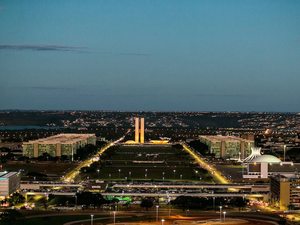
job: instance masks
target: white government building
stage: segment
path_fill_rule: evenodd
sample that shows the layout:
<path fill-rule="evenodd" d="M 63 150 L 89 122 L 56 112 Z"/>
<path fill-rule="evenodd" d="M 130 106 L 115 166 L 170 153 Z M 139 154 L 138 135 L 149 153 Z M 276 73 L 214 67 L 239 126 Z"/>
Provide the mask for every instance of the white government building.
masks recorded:
<path fill-rule="evenodd" d="M 9 196 L 18 190 L 19 190 L 20 186 L 20 182 L 21 174 L 18 172 L 0 172 L 0 199 L 3 200 L 4 198 Z"/>

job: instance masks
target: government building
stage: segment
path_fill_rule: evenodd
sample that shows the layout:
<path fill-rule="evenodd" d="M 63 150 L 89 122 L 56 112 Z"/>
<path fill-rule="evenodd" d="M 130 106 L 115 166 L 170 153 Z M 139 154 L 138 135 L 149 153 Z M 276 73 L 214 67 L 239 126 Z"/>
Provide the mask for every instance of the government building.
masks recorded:
<path fill-rule="evenodd" d="M 215 154 L 215 158 L 232 157 L 239 157 L 239 154 L 243 160 L 243 158 L 245 158 L 251 154 L 251 150 L 254 146 L 254 141 L 233 136 L 210 135 L 209 135 L 200 135 L 199 138 L 200 142 L 201 142 L 207 145 L 208 147 L 209 152 Z"/>
<path fill-rule="evenodd" d="M 0 200 L 4 200 L 7 196 L 8 197 L 15 192 L 20 189 L 20 178 L 21 176 L 19 172 L 0 172 Z"/>
<path fill-rule="evenodd" d="M 23 143 L 23 155 L 32 158 L 36 158 L 43 155 L 44 153 L 48 153 L 53 157 L 60 157 L 63 155 L 68 156 L 73 162 L 73 155 L 76 154 L 78 149 L 87 145 L 88 144 L 96 145 L 96 138 L 95 134 L 61 134 L 53 136 L 47 138 L 31 141 Z"/>
<path fill-rule="evenodd" d="M 297 176 L 288 178 L 282 175 L 275 175 L 277 176 L 272 176 L 270 180 L 270 203 L 275 206 L 280 207 L 280 210 L 295 209 L 299 210 L 300 208 L 300 178 Z"/>

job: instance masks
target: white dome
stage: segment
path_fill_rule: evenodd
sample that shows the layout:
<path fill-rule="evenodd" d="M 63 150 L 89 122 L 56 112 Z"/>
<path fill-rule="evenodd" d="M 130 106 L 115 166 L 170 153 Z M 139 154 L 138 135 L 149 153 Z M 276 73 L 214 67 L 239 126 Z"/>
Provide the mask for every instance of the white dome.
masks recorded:
<path fill-rule="evenodd" d="M 276 157 L 272 155 L 269 155 L 265 154 L 267 155 L 262 155 L 253 159 L 251 162 L 253 163 L 254 162 L 260 163 L 261 162 L 275 163 L 279 163 L 282 161 Z"/>

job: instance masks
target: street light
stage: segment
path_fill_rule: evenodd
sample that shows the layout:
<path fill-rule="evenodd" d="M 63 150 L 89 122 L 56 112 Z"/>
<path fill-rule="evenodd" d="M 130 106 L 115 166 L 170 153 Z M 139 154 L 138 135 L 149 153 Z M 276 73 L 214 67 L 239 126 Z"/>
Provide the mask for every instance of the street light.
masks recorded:
<path fill-rule="evenodd" d="M 77 206 L 77 195 L 73 196 L 75 197 L 75 206 Z"/>
<path fill-rule="evenodd" d="M 223 212 L 224 216 L 224 221 L 225 223 L 225 218 L 226 212 Z"/>
<path fill-rule="evenodd" d="M 147 174 L 145 174 L 145 179 L 147 179 Z"/>
<path fill-rule="evenodd" d="M 91 225 L 93 225 L 93 216 L 95 215 L 91 215 Z"/>
<path fill-rule="evenodd" d="M 175 176 L 176 170 L 173 170 L 174 174 L 174 178 L 175 180 Z"/>
<path fill-rule="evenodd" d="M 109 179 L 111 179 L 111 174 L 109 174 Z"/>
<path fill-rule="evenodd" d="M 120 178 L 120 172 L 121 170 L 120 169 L 118 170 L 119 174 L 119 180 Z"/>
<path fill-rule="evenodd" d="M 164 225 L 164 221 L 166 220 L 162 219 L 162 221 L 161 219 L 162 225 Z"/>
<path fill-rule="evenodd" d="M 220 206 L 220 222 L 222 222 L 222 206 Z"/>
<path fill-rule="evenodd" d="M 158 223 L 158 210 L 159 206 L 157 204 L 156 209 L 156 223 Z"/>
<path fill-rule="evenodd" d="M 131 179 L 131 172 L 129 172 L 129 179 Z"/>
<path fill-rule="evenodd" d="M 197 177 L 198 171 L 196 171 L 196 180 L 197 182 Z"/>
<path fill-rule="evenodd" d="M 98 174 L 98 180 L 99 178 L 99 169 L 97 170 Z"/>
<path fill-rule="evenodd" d="M 114 210 L 113 214 L 114 218 L 114 225 L 115 223 L 115 216 L 116 212 Z"/>
<path fill-rule="evenodd" d="M 180 175 L 180 179 L 182 180 L 182 175 Z"/>

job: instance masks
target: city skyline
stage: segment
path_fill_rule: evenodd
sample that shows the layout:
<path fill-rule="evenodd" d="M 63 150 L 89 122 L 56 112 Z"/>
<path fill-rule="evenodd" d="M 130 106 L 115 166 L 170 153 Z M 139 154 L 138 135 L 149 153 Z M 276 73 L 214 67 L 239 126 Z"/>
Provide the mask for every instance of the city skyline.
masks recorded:
<path fill-rule="evenodd" d="M 126 111 L 215 111 L 300 112 L 300 107 L 297 103 L 300 96 L 298 71 L 300 71 L 300 32 L 298 28 L 300 1 L 182 1 L 78 1 L 70 3 L 58 1 L 44 2 L 4 1 L 0 2 L 0 25 L 3 31 L 0 35 L 0 110 L 9 109 L 34 110 L 103 110 Z"/>

